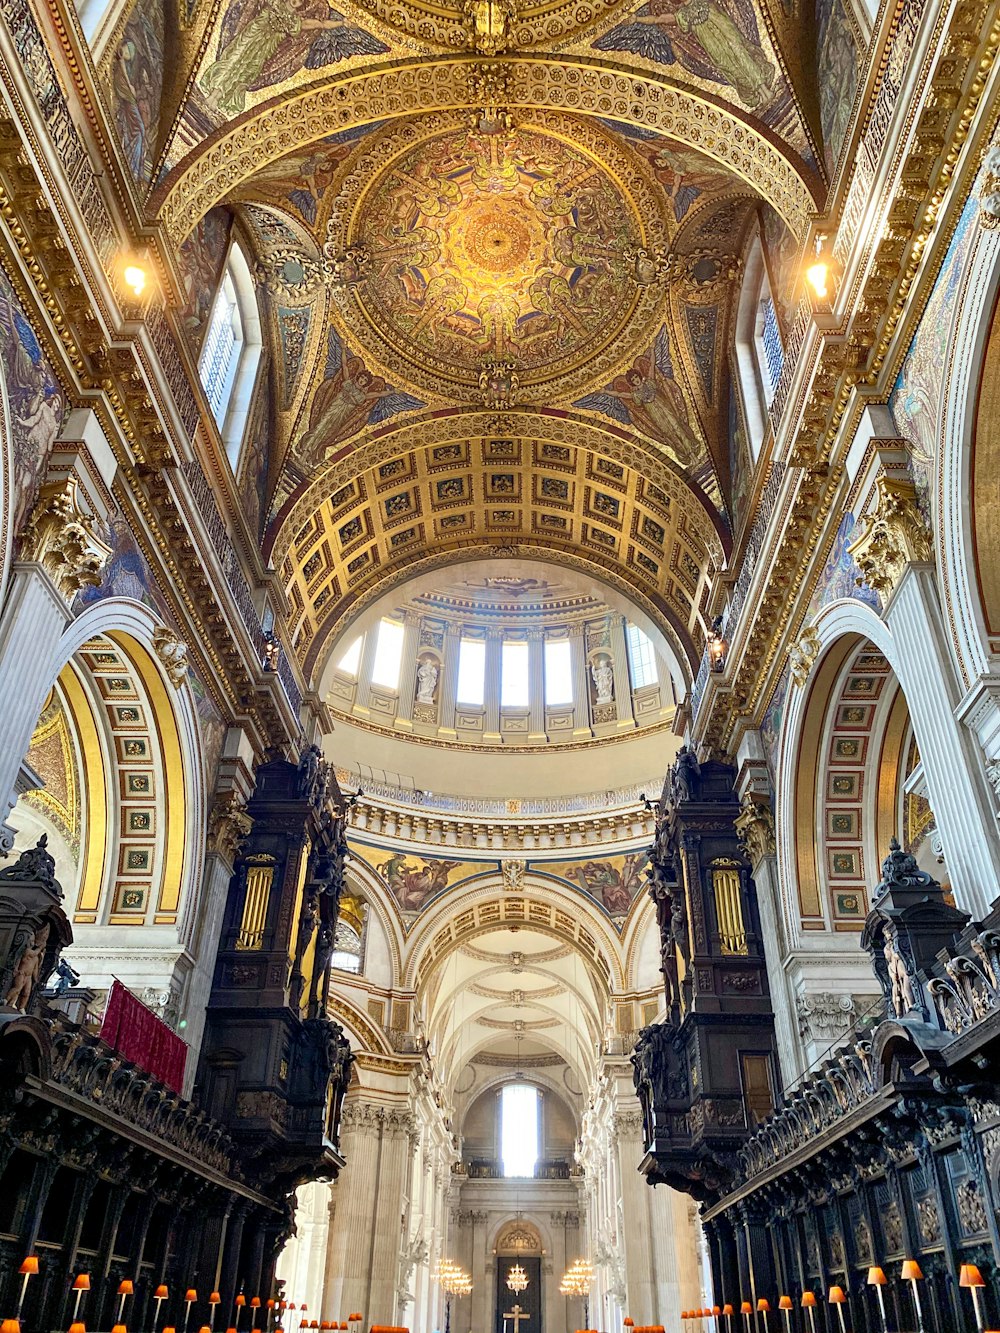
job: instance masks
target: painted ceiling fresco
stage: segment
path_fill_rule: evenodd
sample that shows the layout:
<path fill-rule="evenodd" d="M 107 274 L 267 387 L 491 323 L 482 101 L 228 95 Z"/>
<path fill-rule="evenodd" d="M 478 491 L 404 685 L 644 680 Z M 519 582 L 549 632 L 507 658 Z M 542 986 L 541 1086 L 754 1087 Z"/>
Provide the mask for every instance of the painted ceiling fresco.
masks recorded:
<path fill-rule="evenodd" d="M 453 858 L 430 856 L 398 851 L 386 851 L 351 839 L 355 859 L 363 861 L 381 882 L 412 928 L 417 916 L 444 893 L 467 882 L 485 877 L 499 882 L 503 876 L 502 862 L 497 859 L 469 860 L 458 851 Z M 648 856 L 645 849 L 631 853 L 560 860 L 536 860 L 524 862 L 524 871 L 537 879 L 540 887 L 548 879 L 586 894 L 605 911 L 616 928 L 621 931 L 634 901 L 643 889 Z"/>

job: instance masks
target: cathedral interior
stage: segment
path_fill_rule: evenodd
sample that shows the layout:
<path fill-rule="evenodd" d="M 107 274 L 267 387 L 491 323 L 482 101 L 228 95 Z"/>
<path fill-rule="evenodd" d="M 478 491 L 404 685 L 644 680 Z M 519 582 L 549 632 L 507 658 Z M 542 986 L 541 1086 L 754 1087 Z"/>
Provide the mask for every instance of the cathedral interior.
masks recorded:
<path fill-rule="evenodd" d="M 1000 1314 L 1000 0 L 335 0 L 60 0 L 0 1 L 0 1333 L 311 1333 L 987 1333 Z"/>

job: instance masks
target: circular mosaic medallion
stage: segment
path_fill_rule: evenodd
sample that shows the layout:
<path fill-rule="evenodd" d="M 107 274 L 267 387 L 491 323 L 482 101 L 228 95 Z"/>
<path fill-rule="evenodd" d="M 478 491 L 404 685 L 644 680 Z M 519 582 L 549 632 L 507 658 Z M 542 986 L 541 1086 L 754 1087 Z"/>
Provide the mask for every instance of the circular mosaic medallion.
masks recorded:
<path fill-rule="evenodd" d="M 562 138 L 531 127 L 495 134 L 454 128 L 397 152 L 361 193 L 345 242 L 364 247 L 370 257 L 367 279 L 352 290 L 342 309 L 351 327 L 374 357 L 395 374 L 404 363 L 407 382 L 440 389 L 442 380 L 460 397 L 478 397 L 482 393 L 484 367 L 502 363 L 516 369 L 520 401 L 543 398 L 545 385 L 563 390 L 584 373 L 626 356 L 638 313 L 654 308 L 662 294 L 638 287 L 629 277 L 628 254 L 647 234 L 637 208 L 605 161 Z"/>

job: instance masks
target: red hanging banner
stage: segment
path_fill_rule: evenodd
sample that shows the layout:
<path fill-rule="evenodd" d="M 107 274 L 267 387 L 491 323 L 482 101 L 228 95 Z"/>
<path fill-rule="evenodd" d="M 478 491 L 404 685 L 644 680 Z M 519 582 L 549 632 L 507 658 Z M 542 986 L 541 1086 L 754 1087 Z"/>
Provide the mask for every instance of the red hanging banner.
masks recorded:
<path fill-rule="evenodd" d="M 100 1033 L 100 1038 L 126 1058 L 147 1071 L 164 1084 L 181 1093 L 188 1049 L 186 1043 L 119 981 L 115 978 L 109 995 Z"/>

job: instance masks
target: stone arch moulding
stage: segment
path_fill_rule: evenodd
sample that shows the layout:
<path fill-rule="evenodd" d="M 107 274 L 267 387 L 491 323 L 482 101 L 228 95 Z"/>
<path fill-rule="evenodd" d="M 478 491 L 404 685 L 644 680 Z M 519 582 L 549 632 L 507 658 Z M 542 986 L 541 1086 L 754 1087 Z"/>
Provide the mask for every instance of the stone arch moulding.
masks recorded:
<path fill-rule="evenodd" d="M 503 894 L 499 885 L 488 887 L 477 886 L 453 896 L 445 893 L 418 922 L 408 948 L 404 981 L 406 989 L 416 989 L 427 971 L 435 969 L 453 950 L 483 934 L 501 931 L 512 925 L 549 935 L 577 950 L 604 989 L 622 990 L 624 980 L 619 948 L 611 927 L 599 919 L 597 907 L 592 915 L 582 910 L 581 894 L 572 897 L 552 883 L 546 883 L 545 901 L 531 894 Z M 455 922 L 461 920 L 461 927 L 456 931 Z"/>
<path fill-rule="evenodd" d="M 355 880 L 364 893 L 370 909 L 375 913 L 385 934 L 389 947 L 394 987 L 402 985 L 402 959 L 405 948 L 405 939 L 399 915 L 399 909 L 383 880 L 361 853 L 363 849 L 359 847 L 357 851 L 353 850 L 347 866 L 347 875 Z"/>
<path fill-rule="evenodd" d="M 201 217 L 262 168 L 296 148 L 374 120 L 388 120 L 430 110 L 450 110 L 474 105 L 486 96 L 485 82 L 502 81 L 507 108 L 549 108 L 619 120 L 666 135 L 698 150 L 738 175 L 774 207 L 796 237 L 802 239 L 818 200 L 806 182 L 803 165 L 784 152 L 772 135 L 707 95 L 606 63 L 545 58 L 487 61 L 472 56 L 414 60 L 346 73 L 280 100 L 264 103 L 212 138 L 172 170 L 152 203 L 171 241 L 179 246 Z"/>
<path fill-rule="evenodd" d="M 37 698 L 36 712 L 40 712 L 46 696 L 65 666 L 87 642 L 103 635 L 115 641 L 130 658 L 134 652 L 130 639 L 143 657 L 141 668 L 147 690 L 154 694 L 159 708 L 169 710 L 169 722 L 175 729 L 183 789 L 183 821 L 174 834 L 179 844 L 165 873 L 176 876 L 178 896 L 176 926 L 178 941 L 188 947 L 194 943 L 198 915 L 197 890 L 200 886 L 205 851 L 206 813 L 201 745 L 195 700 L 187 680 L 177 690 L 172 686 L 152 645 L 153 632 L 164 625 L 145 605 L 130 599 L 116 598 L 92 604 L 68 625 L 48 661 L 39 664 L 34 686 Z"/>
<path fill-rule="evenodd" d="M 940 452 L 940 475 L 934 478 L 932 487 L 937 514 L 935 524 L 944 606 L 957 669 L 966 689 L 980 676 L 996 670 L 995 661 L 1000 645 L 1000 605 L 996 606 L 997 623 L 991 627 L 983 582 L 984 562 L 976 543 L 991 536 L 976 476 L 1000 472 L 1000 447 L 995 430 L 987 427 L 985 415 L 996 402 L 1000 375 L 1000 323 L 996 309 L 1000 290 L 1000 232 L 981 228 L 975 219 L 968 224 L 976 229 L 958 291 L 952 335 L 945 360 L 945 385 L 941 419 L 935 426 Z M 994 582 L 999 575 L 985 571 Z"/>
<path fill-rule="evenodd" d="M 996 873 L 992 848 L 981 830 L 987 830 L 985 777 L 972 767 L 955 768 L 960 757 L 964 765 L 972 756 L 971 738 L 954 718 L 948 682 L 936 680 L 924 657 L 902 651 L 888 625 L 870 608 L 856 600 L 841 599 L 823 609 L 814 623 L 819 639 L 819 651 L 804 688 L 790 684 L 779 743 L 776 778 L 777 810 L 795 811 L 800 754 L 813 687 L 830 653 L 841 640 L 869 640 L 885 657 L 905 697 L 916 740 L 924 765 L 929 801 L 936 815 L 957 904 L 978 918 L 988 911 L 988 903 L 995 894 Z M 778 819 L 778 874 L 783 887 L 781 908 L 790 940 L 802 942 L 803 935 L 798 914 L 799 895 L 794 820 Z"/>
<path fill-rule="evenodd" d="M 581 1117 L 573 1107 L 567 1088 L 559 1083 L 545 1066 L 527 1065 L 521 1072 L 524 1081 L 559 1099 L 578 1129 Z M 461 1113 L 461 1122 L 457 1132 L 462 1135 L 465 1118 L 473 1105 L 481 1098 L 490 1093 L 498 1093 L 506 1083 L 510 1082 L 518 1071 L 513 1064 L 508 1067 L 500 1067 L 484 1075 L 482 1083 L 477 1085 L 471 1095 L 464 1093 L 469 1099 Z M 564 1067 L 573 1068 L 564 1061 Z"/>

